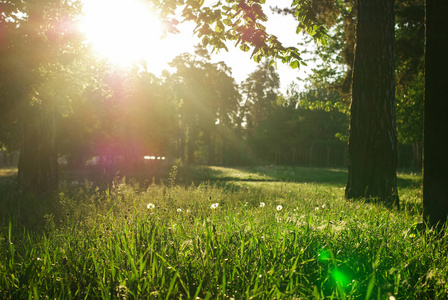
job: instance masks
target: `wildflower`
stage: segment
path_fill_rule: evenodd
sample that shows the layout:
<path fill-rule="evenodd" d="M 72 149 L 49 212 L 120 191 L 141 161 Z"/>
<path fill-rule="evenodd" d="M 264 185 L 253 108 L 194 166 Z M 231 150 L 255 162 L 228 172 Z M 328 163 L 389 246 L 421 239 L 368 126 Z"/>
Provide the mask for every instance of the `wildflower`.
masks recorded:
<path fill-rule="evenodd" d="M 124 285 L 119 285 L 116 289 L 116 294 L 117 298 L 122 299 L 127 299 L 128 291 L 129 293 L 128 288 Z"/>
<path fill-rule="evenodd" d="M 324 204 L 320 207 L 323 209 L 327 208 L 326 207 L 326 205 Z"/>
<path fill-rule="evenodd" d="M 319 209 L 318 205 L 316 208 L 315 206 L 315 211 L 318 211 Z"/>
<path fill-rule="evenodd" d="M 261 208 L 265 206 L 265 203 L 264 202 L 260 202 L 260 205 L 259 205 Z"/>
<path fill-rule="evenodd" d="M 178 207 L 177 212 L 182 212 L 182 210 L 183 209 L 179 208 Z"/>
<path fill-rule="evenodd" d="M 154 209 L 155 207 L 156 206 L 152 203 L 148 203 L 147 205 L 147 209 Z"/>
<path fill-rule="evenodd" d="M 219 203 L 213 203 L 210 208 L 212 209 L 216 209 L 219 205 Z"/>
<path fill-rule="evenodd" d="M 276 207 L 277 211 L 281 211 L 283 207 L 281 206 L 283 205 L 279 205 Z"/>

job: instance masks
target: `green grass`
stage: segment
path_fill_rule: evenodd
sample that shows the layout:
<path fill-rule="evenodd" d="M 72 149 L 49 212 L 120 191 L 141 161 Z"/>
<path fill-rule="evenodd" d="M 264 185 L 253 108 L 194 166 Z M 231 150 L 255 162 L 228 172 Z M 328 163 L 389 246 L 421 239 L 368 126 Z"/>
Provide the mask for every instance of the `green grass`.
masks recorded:
<path fill-rule="evenodd" d="M 344 200 L 344 189 L 346 174 L 344 170 L 314 169 L 270 166 L 266 167 L 236 168 L 204 167 L 180 170 L 162 183 L 145 185 L 131 179 L 118 181 L 111 190 L 95 186 L 91 181 L 63 183 L 56 199 L 23 195 L 16 190 L 13 177 L 0 178 L 0 192 L 3 197 L 0 207 L 0 299 L 50 298 L 63 299 L 363 299 L 439 299 L 448 298 L 447 236 L 437 237 L 432 233 L 421 234 L 416 225 L 421 219 L 421 177 L 414 174 L 399 174 L 400 196 L 403 205 L 401 211 L 389 210 L 379 205 Z"/>

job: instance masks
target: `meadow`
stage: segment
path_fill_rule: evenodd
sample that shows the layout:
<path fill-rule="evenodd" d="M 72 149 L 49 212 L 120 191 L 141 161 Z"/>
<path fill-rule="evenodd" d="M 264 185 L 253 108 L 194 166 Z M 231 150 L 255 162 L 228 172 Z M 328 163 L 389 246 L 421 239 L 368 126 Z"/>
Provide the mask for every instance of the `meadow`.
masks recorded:
<path fill-rule="evenodd" d="M 4 169 L 0 181 L 0 299 L 387 299 L 448 299 L 448 236 L 436 234 L 428 229 L 422 232 L 422 190 L 420 174 L 399 173 L 400 210 L 386 208 L 379 204 L 344 200 L 344 191 L 347 173 L 340 169 L 317 169 L 277 166 L 261 166 L 244 168 L 198 167 L 170 169 L 162 180 L 155 179 L 141 180 L 117 177 L 109 189 L 91 179 L 67 178 L 61 182 L 58 196 L 36 197 L 17 192 L 14 171 Z"/>

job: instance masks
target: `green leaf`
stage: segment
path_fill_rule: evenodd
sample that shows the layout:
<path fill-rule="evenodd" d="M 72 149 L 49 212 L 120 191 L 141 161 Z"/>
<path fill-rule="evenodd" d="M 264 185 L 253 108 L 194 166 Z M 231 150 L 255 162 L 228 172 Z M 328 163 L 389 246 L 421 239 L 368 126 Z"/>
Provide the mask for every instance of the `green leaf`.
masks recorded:
<path fill-rule="evenodd" d="M 230 19 L 225 19 L 221 22 L 228 26 L 231 26 L 232 24 L 232 20 Z"/>
<path fill-rule="evenodd" d="M 255 62 L 260 63 L 262 59 L 262 57 L 261 56 L 257 54 L 258 55 L 254 55 L 253 58 Z"/>
<path fill-rule="evenodd" d="M 295 69 L 299 68 L 299 61 L 295 60 L 290 63 L 291 68 Z"/>
<path fill-rule="evenodd" d="M 216 32 L 220 33 L 224 31 L 224 27 L 223 23 L 218 21 L 216 24 L 215 28 L 215 32 Z"/>
<path fill-rule="evenodd" d="M 241 50 L 245 52 L 248 52 L 250 49 L 250 47 L 245 44 L 242 44 L 240 47 Z"/>

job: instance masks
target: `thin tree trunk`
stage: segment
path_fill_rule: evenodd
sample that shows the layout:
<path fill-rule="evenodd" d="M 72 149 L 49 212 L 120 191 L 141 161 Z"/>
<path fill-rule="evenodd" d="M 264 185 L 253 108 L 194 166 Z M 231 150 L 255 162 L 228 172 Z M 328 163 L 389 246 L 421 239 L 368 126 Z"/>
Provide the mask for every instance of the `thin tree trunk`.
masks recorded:
<path fill-rule="evenodd" d="M 446 14 L 448 10 L 448 1 L 432 0 L 426 0 L 426 38 L 425 61 L 425 96 L 424 119 L 423 196 L 423 216 L 425 221 L 428 221 L 431 226 L 438 226 L 440 229 L 446 221 L 448 214 L 448 161 L 447 157 L 448 151 L 448 98 L 446 92 L 446 87 L 448 80 L 447 72 L 448 68 L 448 36 L 447 32 L 448 24 L 448 19 Z"/>
<path fill-rule="evenodd" d="M 396 179 L 397 155 L 397 139 L 395 119 L 394 78 L 394 0 L 358 0 L 357 46 L 356 44 L 353 78 L 350 130 L 348 158 L 348 181 L 345 194 L 348 199 L 357 198 L 375 199 L 390 206 L 399 204 Z"/>
<path fill-rule="evenodd" d="M 216 165 L 216 161 L 215 142 L 215 126 L 214 124 L 209 134 L 208 141 L 208 151 L 207 163 L 209 166 L 212 165 Z"/>
<path fill-rule="evenodd" d="M 422 168 L 422 159 L 421 146 L 421 142 L 416 142 L 412 144 L 413 152 L 413 166 L 418 169 L 421 170 Z"/>
<path fill-rule="evenodd" d="M 38 111 L 24 122 L 22 129 L 22 140 L 21 149 L 19 157 L 18 170 L 18 180 L 19 188 L 27 192 L 40 193 L 52 192 L 58 189 L 57 160 L 57 155 L 55 137 L 55 123 L 54 113 L 50 111 L 46 112 Z"/>
<path fill-rule="evenodd" d="M 295 165 L 296 165 L 296 148 L 294 145 L 292 153 L 292 164 Z"/>

